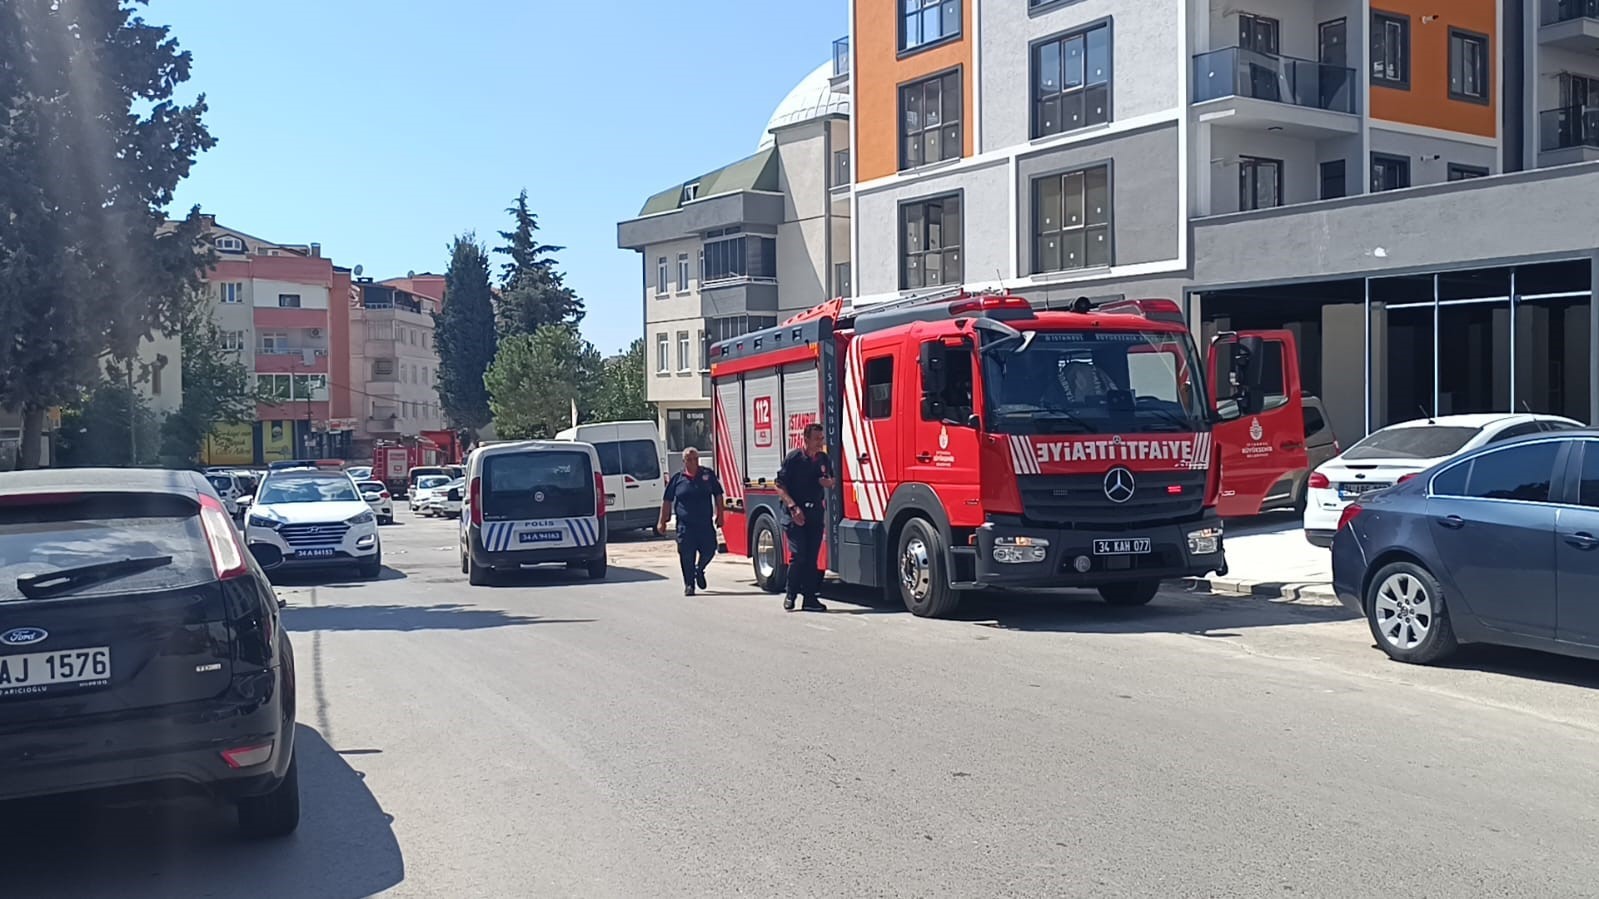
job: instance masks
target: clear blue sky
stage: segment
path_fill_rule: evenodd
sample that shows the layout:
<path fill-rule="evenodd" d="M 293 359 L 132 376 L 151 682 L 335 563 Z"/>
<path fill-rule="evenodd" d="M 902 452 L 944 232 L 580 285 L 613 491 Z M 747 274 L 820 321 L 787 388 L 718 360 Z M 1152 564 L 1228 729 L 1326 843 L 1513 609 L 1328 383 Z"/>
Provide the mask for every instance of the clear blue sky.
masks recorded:
<path fill-rule="evenodd" d="M 620 349 L 641 333 L 640 264 L 637 254 L 615 248 L 615 224 L 636 214 L 648 195 L 753 152 L 772 109 L 801 78 L 831 55 L 831 41 L 847 32 L 846 0 L 734 0 L 570 2 L 563 0 L 284 0 L 251 6 L 202 0 L 153 0 L 142 15 L 167 26 L 195 59 L 190 89 L 209 96 L 208 127 L 219 140 L 177 192 L 176 211 L 198 204 L 230 227 L 283 243 L 319 242 L 335 262 L 381 278 L 447 267 L 447 245 L 455 233 L 474 229 L 492 248 L 517 190 L 527 187 L 546 242 L 566 246 L 558 261 L 589 306 L 584 332 L 604 352 Z"/>

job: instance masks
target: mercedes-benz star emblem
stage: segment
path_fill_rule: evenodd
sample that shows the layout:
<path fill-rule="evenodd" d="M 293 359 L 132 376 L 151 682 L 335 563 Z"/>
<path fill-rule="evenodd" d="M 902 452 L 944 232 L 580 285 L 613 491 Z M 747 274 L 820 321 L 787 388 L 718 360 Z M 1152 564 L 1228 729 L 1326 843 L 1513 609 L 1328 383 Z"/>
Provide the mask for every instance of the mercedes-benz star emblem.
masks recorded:
<path fill-rule="evenodd" d="M 1119 504 L 1127 502 L 1133 497 L 1135 490 L 1135 479 L 1133 473 L 1125 467 L 1116 467 L 1108 471 L 1103 482 L 1104 493 L 1111 502 Z"/>

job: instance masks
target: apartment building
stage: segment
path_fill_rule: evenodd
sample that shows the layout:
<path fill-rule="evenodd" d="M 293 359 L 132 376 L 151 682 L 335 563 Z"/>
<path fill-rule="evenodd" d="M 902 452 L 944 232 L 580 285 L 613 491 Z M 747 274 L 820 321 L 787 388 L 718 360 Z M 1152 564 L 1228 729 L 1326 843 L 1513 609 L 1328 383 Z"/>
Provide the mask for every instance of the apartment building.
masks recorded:
<path fill-rule="evenodd" d="M 250 365 L 259 388 L 269 400 L 258 403 L 253 423 L 218 425 L 203 453 L 208 464 L 258 464 L 304 456 L 348 458 L 356 428 L 351 416 L 349 348 L 351 273 L 322 256 L 320 244 L 294 245 L 272 243 L 213 221 L 209 238 L 219 260 L 206 276 L 223 347 L 239 354 Z"/>
<path fill-rule="evenodd" d="M 1598 418 L 1597 318 L 1590 313 L 1599 235 L 1599 83 L 1599 0 L 1147 0 L 854 0 L 847 79 L 853 100 L 850 200 L 855 302 L 864 304 L 946 285 L 1004 287 L 1045 304 L 1136 295 L 1182 299 L 1203 334 L 1223 328 L 1284 328 L 1296 333 L 1308 391 L 1321 393 L 1345 443 L 1374 427 L 1420 414 L 1528 408 Z"/>
<path fill-rule="evenodd" d="M 647 363 L 647 399 L 656 405 L 668 449 L 711 448 L 708 348 L 712 343 L 776 324 L 779 319 L 850 290 L 848 69 L 836 58 L 812 71 L 779 104 L 760 133 L 755 154 L 675 185 L 647 199 L 638 216 L 618 224 L 618 246 L 638 252 L 642 261 L 642 304 Z"/>
<path fill-rule="evenodd" d="M 439 368 L 433 314 L 439 310 L 439 299 L 393 285 L 407 279 L 394 279 L 379 284 L 366 277 L 355 284 L 355 304 L 351 310 L 351 342 L 350 365 L 352 388 L 363 425 L 353 444 L 356 457 L 368 457 L 374 441 L 398 440 L 445 427 L 437 386 Z"/>

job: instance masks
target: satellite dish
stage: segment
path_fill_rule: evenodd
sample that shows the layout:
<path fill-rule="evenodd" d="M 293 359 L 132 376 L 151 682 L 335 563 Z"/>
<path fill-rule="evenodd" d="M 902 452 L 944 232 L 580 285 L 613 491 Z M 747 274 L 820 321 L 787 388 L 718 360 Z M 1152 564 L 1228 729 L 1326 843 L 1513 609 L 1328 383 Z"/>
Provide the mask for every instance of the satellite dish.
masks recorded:
<path fill-rule="evenodd" d="M 353 270 L 353 274 L 358 278 L 362 276 L 364 271 L 364 267 L 358 263 Z"/>
<path fill-rule="evenodd" d="M 406 277 L 413 279 L 417 276 L 414 270 L 408 270 Z"/>

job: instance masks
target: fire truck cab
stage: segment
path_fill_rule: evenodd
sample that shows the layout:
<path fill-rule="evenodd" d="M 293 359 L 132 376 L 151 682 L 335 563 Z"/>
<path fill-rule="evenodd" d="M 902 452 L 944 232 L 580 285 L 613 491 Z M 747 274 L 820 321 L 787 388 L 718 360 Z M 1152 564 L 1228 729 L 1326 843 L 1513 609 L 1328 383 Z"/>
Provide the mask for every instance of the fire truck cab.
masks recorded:
<path fill-rule="evenodd" d="M 1178 306 L 1168 300 L 1144 300 L 1096 310 L 1080 299 L 1071 310 L 1039 310 L 1016 295 L 959 293 L 891 302 L 851 313 L 833 300 L 774 327 L 718 343 L 711 350 L 716 461 L 727 489 L 725 539 L 730 551 L 751 556 L 757 580 L 768 592 L 782 589 L 787 559 L 774 478 L 785 454 L 799 445 L 806 424 L 821 421 L 838 479 L 828 499 L 824 565 L 846 582 L 883 589 L 919 616 L 951 615 L 963 591 L 1005 586 L 1097 588 L 1107 603 L 1146 604 L 1164 579 L 1226 571 L 1219 504 L 1223 457 L 1215 442 L 1216 429 L 1259 422 L 1268 400 L 1260 391 L 1265 343 L 1284 334 L 1218 334 L 1206 359 L 1198 355 Z"/>

